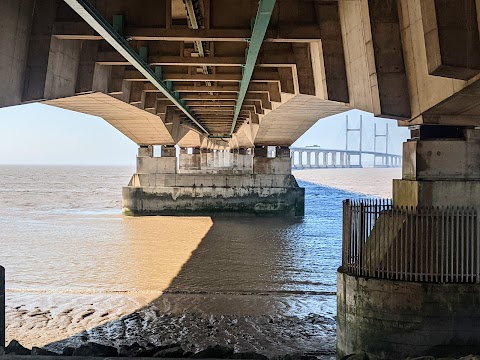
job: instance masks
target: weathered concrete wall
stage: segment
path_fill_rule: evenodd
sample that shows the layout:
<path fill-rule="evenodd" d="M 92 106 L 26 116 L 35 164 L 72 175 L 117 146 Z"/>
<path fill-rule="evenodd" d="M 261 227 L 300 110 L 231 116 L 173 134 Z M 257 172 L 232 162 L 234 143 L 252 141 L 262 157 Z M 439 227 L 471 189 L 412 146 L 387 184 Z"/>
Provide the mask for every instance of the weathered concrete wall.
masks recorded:
<path fill-rule="evenodd" d="M 253 155 L 245 155 L 222 152 L 218 153 L 206 152 L 202 152 L 198 154 L 180 154 L 179 159 L 179 168 L 178 172 L 184 174 L 251 174 L 253 167 Z"/>
<path fill-rule="evenodd" d="M 232 168 L 235 170 L 242 172 L 252 172 L 253 166 L 253 156 L 251 155 L 234 154 L 233 160 L 232 163 Z"/>
<path fill-rule="evenodd" d="M 247 188 L 256 187 L 261 188 L 266 187 L 275 188 L 279 188 L 296 186 L 296 181 L 292 179 L 292 175 L 242 174 L 229 175 L 227 174 L 202 174 L 198 173 L 188 174 L 182 174 L 155 173 L 151 174 L 135 174 L 137 187 L 222 187 Z"/>
<path fill-rule="evenodd" d="M 137 171 L 132 177 L 127 187 L 123 188 L 123 212 L 127 215 L 165 215 L 206 214 L 210 215 L 227 214 L 249 215 L 264 214 L 275 214 L 291 216 L 304 216 L 304 188 L 299 188 L 295 179 L 291 174 L 291 164 L 289 148 L 279 150 L 277 158 L 269 158 L 244 154 L 237 154 L 228 152 L 193 149 L 190 155 L 185 147 L 180 150 L 178 171 L 174 148 L 162 147 L 162 157 L 153 157 L 153 147 L 143 145 L 139 150 L 137 161 Z M 267 147 L 256 149 L 267 155 Z"/>
<path fill-rule="evenodd" d="M 339 271 L 337 275 L 337 358 L 353 353 L 364 351 L 368 354 L 383 359 L 401 359 L 411 356 L 431 355 L 436 357 L 459 356 L 477 352 L 480 345 L 480 284 L 432 284 L 356 278 Z"/>
<path fill-rule="evenodd" d="M 277 158 L 266 158 L 267 147 L 257 148 L 257 158 L 252 155 L 194 149 L 190 155 L 185 147 L 180 150 L 178 171 L 173 149 L 162 148 L 162 157 L 153 157 L 153 147 L 140 147 L 137 159 L 137 171 L 132 177 L 128 186 L 123 189 L 123 212 L 128 215 L 138 215 L 229 214 L 249 215 L 262 214 L 276 214 L 294 216 L 304 216 L 304 189 L 300 188 L 291 173 L 291 164 L 289 149 L 280 149 Z"/>
<path fill-rule="evenodd" d="M 294 178 L 290 176 L 285 187 L 271 187 L 272 179 L 262 179 L 263 176 L 249 175 L 253 178 L 246 180 L 244 176 L 235 175 L 220 177 L 204 175 L 200 177 L 181 175 L 177 175 L 174 181 L 178 184 L 184 183 L 184 186 L 145 186 L 137 187 L 131 186 L 123 188 L 123 212 L 127 215 L 191 215 L 195 214 L 222 215 L 228 214 L 235 215 L 248 215 L 271 214 L 294 216 L 304 216 L 304 189 L 298 187 Z M 204 186 L 196 185 L 190 186 L 191 182 L 195 177 L 197 182 L 201 182 Z"/>
<path fill-rule="evenodd" d="M 476 138 L 468 141 L 462 140 L 443 140 L 409 141 L 404 143 L 403 158 L 403 179 L 410 180 L 480 180 L 480 144 Z"/>
<path fill-rule="evenodd" d="M 450 181 L 416 181 L 393 179 L 393 203 L 397 206 L 480 206 L 480 181 L 470 181 L 466 180 Z"/>
<path fill-rule="evenodd" d="M 181 153 L 179 157 L 179 171 L 190 171 L 201 170 L 201 155 L 200 153 L 196 154 L 183 154 Z"/>
<path fill-rule="evenodd" d="M 68 41 L 52 38 L 50 48 L 46 79 L 45 84 L 45 97 L 51 99 L 75 95 L 77 77 L 79 65 L 81 46 L 81 41 Z"/>
<path fill-rule="evenodd" d="M 377 74 L 375 62 L 369 11 L 368 0 L 348 1 L 350 0 L 340 0 L 338 3 L 342 35 L 345 52 L 345 64 L 351 105 L 355 108 L 371 112 L 377 115 L 381 113 Z"/>
<path fill-rule="evenodd" d="M 398 206 L 480 206 L 480 130 L 464 129 L 460 138 L 454 138 L 456 131 L 450 130 L 452 138 L 436 138 L 404 142 L 403 149 L 402 180 L 393 180 L 393 203 Z"/>
<path fill-rule="evenodd" d="M 152 146 L 140 146 L 138 150 L 138 156 L 141 157 L 153 157 L 154 155 L 154 147 Z"/>
<path fill-rule="evenodd" d="M 33 15 L 34 4 L 34 0 L 4 0 L 0 2 L 0 14 L 3 15 L 0 24 L 0 32 L 2 35 L 0 38 L 0 72 L 2 75 L 2 80 L 0 83 L 0 107 L 20 104 L 22 99 L 24 76 Z"/>
<path fill-rule="evenodd" d="M 287 157 L 267 158 L 265 157 L 253 157 L 253 174 L 272 174 L 287 175 L 291 174 L 291 158 Z"/>
<path fill-rule="evenodd" d="M 1 265 L 0 268 L 0 347 L 5 347 L 5 270 Z"/>
<path fill-rule="evenodd" d="M 151 157 L 137 156 L 137 174 L 175 174 L 177 171 L 177 157 Z"/>

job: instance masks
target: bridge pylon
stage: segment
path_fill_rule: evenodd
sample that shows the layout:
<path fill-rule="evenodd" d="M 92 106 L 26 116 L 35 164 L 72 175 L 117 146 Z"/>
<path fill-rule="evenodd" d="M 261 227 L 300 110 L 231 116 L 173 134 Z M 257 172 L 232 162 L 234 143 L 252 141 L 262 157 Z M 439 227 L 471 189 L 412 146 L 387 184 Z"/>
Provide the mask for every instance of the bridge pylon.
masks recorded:
<path fill-rule="evenodd" d="M 345 136 L 346 134 L 346 140 L 345 144 L 346 144 L 345 150 L 348 151 L 349 149 L 349 134 L 353 132 L 358 132 L 359 134 L 359 150 L 358 148 L 359 154 L 359 166 L 362 167 L 362 147 L 363 127 L 363 118 L 361 114 L 360 117 L 360 122 L 358 128 L 353 127 L 349 127 L 349 118 L 347 114 L 346 119 L 346 131 Z"/>

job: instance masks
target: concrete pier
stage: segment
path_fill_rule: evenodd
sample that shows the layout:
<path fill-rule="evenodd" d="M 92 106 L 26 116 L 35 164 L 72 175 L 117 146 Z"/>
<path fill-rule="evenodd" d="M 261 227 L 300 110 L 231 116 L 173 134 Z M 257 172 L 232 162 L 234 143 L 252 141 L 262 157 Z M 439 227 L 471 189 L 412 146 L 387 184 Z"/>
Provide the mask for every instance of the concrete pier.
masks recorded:
<path fill-rule="evenodd" d="M 374 279 L 349 275 L 341 271 L 337 275 L 337 358 L 357 352 L 365 352 L 383 359 L 404 359 L 408 357 L 427 355 L 438 357 L 454 356 L 459 357 L 478 352 L 480 345 L 480 284 L 445 284 Z"/>
<path fill-rule="evenodd" d="M 461 357 L 478 351 L 480 344 L 480 217 L 480 130 L 464 127 L 431 125 L 412 128 L 412 140 L 404 143 L 402 179 L 393 181 L 393 203 L 384 202 L 345 204 L 342 264 L 337 276 L 337 343 L 338 357 L 363 351 L 376 358 L 395 359 L 428 355 L 439 357 Z"/>
<path fill-rule="evenodd" d="M 123 188 L 123 212 L 127 215 L 196 215 L 201 214 L 212 215 L 247 215 L 274 214 L 290 216 L 304 216 L 304 189 L 299 187 L 291 172 L 290 150 L 279 147 L 275 158 L 267 158 L 267 147 L 258 147 L 253 150 L 254 155 L 249 155 L 244 151 L 233 153 L 225 151 L 212 151 L 200 149 L 184 150 L 180 150 L 179 165 L 177 169 L 177 159 L 170 150 L 160 157 L 153 157 L 153 152 L 140 148 L 137 160 L 137 169 L 128 186 Z"/>

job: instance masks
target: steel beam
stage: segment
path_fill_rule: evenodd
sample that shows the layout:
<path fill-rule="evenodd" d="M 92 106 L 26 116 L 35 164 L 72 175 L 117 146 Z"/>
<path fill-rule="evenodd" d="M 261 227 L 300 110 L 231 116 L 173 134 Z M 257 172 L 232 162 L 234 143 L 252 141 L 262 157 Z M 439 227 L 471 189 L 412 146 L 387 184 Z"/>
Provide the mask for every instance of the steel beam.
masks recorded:
<path fill-rule="evenodd" d="M 247 51 L 246 61 L 241 82 L 233 120 L 231 128 L 230 135 L 234 132 L 238 118 L 240 112 L 251 80 L 256 63 L 270 20 L 276 1 L 277 0 L 260 0 L 259 6 L 253 27 L 252 34 Z"/>
<path fill-rule="evenodd" d="M 179 97 L 171 90 L 163 80 L 158 77 L 154 70 L 129 46 L 127 41 L 119 34 L 113 28 L 94 7 L 86 0 L 63 0 L 81 17 L 104 39 L 114 48 L 133 66 L 141 73 L 165 95 L 169 99 L 191 120 L 206 134 L 209 135 L 209 132 L 205 129 Z"/>

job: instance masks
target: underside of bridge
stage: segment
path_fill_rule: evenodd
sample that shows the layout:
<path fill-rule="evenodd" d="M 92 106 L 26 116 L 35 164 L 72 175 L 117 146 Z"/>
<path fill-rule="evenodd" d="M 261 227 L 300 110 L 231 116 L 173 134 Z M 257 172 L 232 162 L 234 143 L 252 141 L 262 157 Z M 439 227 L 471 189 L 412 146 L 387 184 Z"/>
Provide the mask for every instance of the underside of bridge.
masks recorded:
<path fill-rule="evenodd" d="M 402 124 L 478 125 L 478 84 L 480 65 L 478 38 L 477 5 L 475 0 L 342 0 L 336 1 L 314 0 L 137 0 L 3 0 L 0 5 L 2 37 L 0 51 L 0 107 L 39 101 L 55 106 L 100 116 L 139 145 L 176 145 L 195 148 L 249 148 L 266 145 L 289 146 L 320 118 L 355 108 L 371 112 L 378 116 L 400 119 Z"/>
<path fill-rule="evenodd" d="M 88 0 L 0 0 L 0 107 L 36 102 L 99 116 L 140 146 L 136 171 L 129 185 L 123 189 L 124 209 L 128 214 L 234 213 L 302 215 L 304 194 L 291 174 L 290 146 L 319 119 L 351 109 L 359 109 L 397 120 L 401 126 L 412 126 L 412 140 L 404 145 L 403 179 L 394 183 L 393 205 L 408 207 L 412 217 L 420 207 L 480 207 L 480 72 L 480 0 Z M 372 285 L 363 281 L 365 274 L 341 273 L 339 296 L 338 354 L 364 349 L 387 358 L 416 355 L 436 346 L 465 344 L 480 345 L 480 321 L 465 317 L 465 308 L 478 318 L 478 285 L 452 284 L 452 293 L 475 293 L 456 302 L 445 299 L 438 303 L 450 323 L 445 332 L 430 336 L 429 329 L 438 329 L 438 318 L 425 316 L 425 309 L 435 310 L 428 296 L 436 297 L 438 292 L 404 282 L 406 301 L 417 298 L 416 306 L 395 303 L 413 319 L 408 325 L 384 314 L 398 314 Z M 360 232 L 381 234 L 385 252 L 378 255 L 379 262 L 391 249 L 403 227 L 382 231 L 362 228 Z M 369 237 L 346 262 L 345 269 L 362 269 L 362 251 L 375 246 Z M 473 261 L 480 258 L 480 222 L 475 223 L 467 240 L 478 246 L 464 256 Z M 436 221 L 429 228 L 458 234 L 461 225 Z M 417 236 L 410 235 L 411 242 L 421 244 L 426 239 L 415 223 Z M 379 224 L 393 224 L 396 218 L 379 212 Z M 162 145 L 162 157 L 154 157 L 152 145 Z M 479 269 L 466 277 L 480 283 Z M 409 263 L 408 269 L 422 278 L 422 272 Z M 274 156 L 268 152 L 269 145 L 277 148 Z M 394 256 L 411 256 L 403 249 Z M 373 268 L 372 277 L 385 272 Z M 388 288 L 396 299 L 396 285 Z M 463 281 L 457 266 L 456 282 Z M 364 294 L 370 303 L 358 303 Z M 370 312 L 362 314 L 357 306 L 362 306 Z M 177 160 L 175 144 L 181 149 Z"/>
<path fill-rule="evenodd" d="M 171 163 L 167 174 L 175 174 L 177 179 L 222 172 L 224 176 L 248 174 L 251 182 L 242 183 L 261 197 L 253 176 L 280 175 L 287 177 L 274 182 L 284 191 L 291 187 L 290 172 L 274 164 L 288 161 L 280 157 L 257 160 L 272 163 L 266 168 L 255 167 L 255 157 L 264 158 L 266 146 L 288 147 L 319 119 L 355 108 L 398 120 L 402 125 L 439 126 L 470 128 L 478 125 L 480 112 L 479 100 L 480 56 L 478 36 L 478 0 L 414 0 L 135 0 L 1 0 L 0 5 L 0 75 L 0 106 L 39 102 L 62 108 L 100 116 L 141 147 L 140 154 L 154 157 L 148 146 L 163 145 L 166 154 L 173 155 L 165 148 L 177 145 L 183 149 L 177 166 Z M 212 151 L 234 153 L 219 169 L 218 162 L 198 160 Z M 153 192 L 170 185 L 132 180 L 136 198 L 140 187 Z M 195 196 L 190 187 L 210 183 L 209 179 L 187 178 L 188 196 Z M 275 199 L 273 209 L 283 208 L 285 199 Z M 155 175 L 160 169 L 140 167 L 137 172 L 148 171 Z M 272 204 L 262 204 L 256 209 L 272 209 Z M 145 210 L 161 213 L 161 206 Z M 171 186 L 181 187 L 182 180 Z M 217 190 L 207 193 L 216 196 Z"/>

